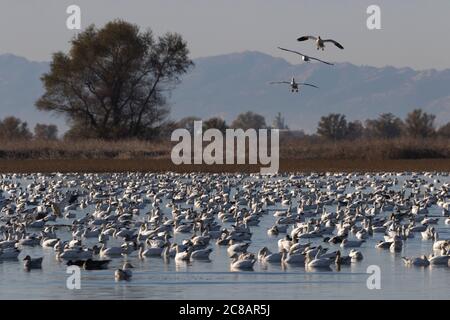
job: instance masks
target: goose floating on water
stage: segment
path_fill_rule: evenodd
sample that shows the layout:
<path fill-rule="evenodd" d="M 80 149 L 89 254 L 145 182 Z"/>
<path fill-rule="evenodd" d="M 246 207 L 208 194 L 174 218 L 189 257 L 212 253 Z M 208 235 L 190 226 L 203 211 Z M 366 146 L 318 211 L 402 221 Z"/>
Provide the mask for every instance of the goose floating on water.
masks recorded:
<path fill-rule="evenodd" d="M 115 280 L 118 281 L 124 281 L 122 280 L 129 281 L 132 277 L 132 272 L 131 268 L 135 268 L 128 262 L 127 262 L 123 265 L 122 269 L 117 269 L 114 274 Z"/>
<path fill-rule="evenodd" d="M 32 259 L 28 254 L 23 260 L 24 260 L 24 268 L 28 271 L 34 269 L 41 269 L 42 267 L 42 265 L 43 257 L 37 258 Z"/>

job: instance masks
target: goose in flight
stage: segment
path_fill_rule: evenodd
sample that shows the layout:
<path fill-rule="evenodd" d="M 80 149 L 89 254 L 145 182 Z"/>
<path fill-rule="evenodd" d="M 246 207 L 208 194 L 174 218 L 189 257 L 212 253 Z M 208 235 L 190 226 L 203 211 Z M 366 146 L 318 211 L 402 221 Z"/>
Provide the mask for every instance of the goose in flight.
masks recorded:
<path fill-rule="evenodd" d="M 297 39 L 297 41 L 300 41 L 313 40 L 316 42 L 317 50 L 321 49 L 324 50 L 325 48 L 325 43 L 330 42 L 334 44 L 336 46 L 341 49 L 344 49 L 344 47 L 336 41 L 331 39 L 322 39 L 319 35 L 318 37 L 310 36 L 302 36 Z"/>
<path fill-rule="evenodd" d="M 294 53 L 300 55 L 303 61 L 306 62 L 310 62 L 310 60 L 314 60 L 330 65 L 334 65 L 333 63 L 327 62 L 320 59 L 305 55 L 297 51 L 292 50 L 279 47 L 277 48 L 284 51 L 285 51 Z"/>
<path fill-rule="evenodd" d="M 295 78 L 291 78 L 293 79 L 289 82 L 287 81 L 274 82 L 270 82 L 270 84 L 286 84 L 290 85 L 291 89 L 291 92 L 299 92 L 299 87 L 302 86 L 308 86 L 316 88 L 319 88 L 316 86 L 311 84 L 305 83 L 299 83 L 295 81 Z"/>

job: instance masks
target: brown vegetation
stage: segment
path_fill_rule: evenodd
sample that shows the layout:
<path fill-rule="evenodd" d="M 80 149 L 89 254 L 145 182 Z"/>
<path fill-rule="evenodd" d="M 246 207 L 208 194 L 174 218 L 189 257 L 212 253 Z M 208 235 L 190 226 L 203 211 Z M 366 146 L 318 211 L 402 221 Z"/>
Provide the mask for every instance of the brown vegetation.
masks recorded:
<path fill-rule="evenodd" d="M 367 160 L 371 161 L 380 160 L 413 159 L 450 159 L 450 138 L 434 138 L 418 139 L 408 138 L 386 139 L 362 139 L 350 141 L 344 140 L 335 142 L 315 137 L 291 137 L 282 135 L 280 143 L 280 158 L 290 160 Z M 23 140 L 15 141 L 5 140 L 0 143 L 0 159 L 22 160 L 29 159 L 52 159 L 56 160 L 73 159 L 153 159 L 162 158 L 169 159 L 172 147 L 175 143 L 167 141 L 147 141 L 133 140 L 107 141 L 97 140 L 64 141 L 56 140 Z"/>
<path fill-rule="evenodd" d="M 147 172 L 163 172 L 167 171 L 180 172 L 209 172 L 213 173 L 228 172 L 241 172 L 245 173 L 254 172 L 259 172 L 261 166 L 255 165 L 184 165 L 176 166 L 169 159 L 154 158 L 150 159 L 108 159 L 104 160 L 100 159 L 89 160 L 85 159 L 81 160 L 0 160 L 0 173 L 32 173 L 39 172 L 43 173 L 62 172 L 92 172 L 96 173 L 107 172 L 130 172 L 134 171 Z M 279 172 L 385 172 L 389 171 L 393 172 L 404 171 L 450 171 L 450 159 L 393 160 L 384 160 L 380 161 L 366 160 L 293 160 L 281 159 Z"/>

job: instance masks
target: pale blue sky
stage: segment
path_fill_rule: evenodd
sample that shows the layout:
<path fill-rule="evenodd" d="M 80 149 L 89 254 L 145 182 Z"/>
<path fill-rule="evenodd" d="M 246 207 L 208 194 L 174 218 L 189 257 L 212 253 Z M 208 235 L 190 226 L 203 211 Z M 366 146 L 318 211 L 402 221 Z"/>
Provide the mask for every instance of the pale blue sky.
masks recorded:
<path fill-rule="evenodd" d="M 283 46 L 312 54 L 317 54 L 311 43 L 299 43 L 294 39 L 303 34 L 320 34 L 326 37 L 333 37 L 345 46 L 343 52 L 334 47 L 319 55 L 324 59 L 340 62 L 349 62 L 360 65 L 411 67 L 418 69 L 434 68 L 439 69 L 450 68 L 450 18 L 450 1 L 446 0 L 322 0 L 121 0 L 0 0 L 0 53 L 11 53 L 27 57 L 32 60 L 50 60 L 51 53 L 58 50 L 67 50 L 69 40 L 75 33 L 65 27 L 67 5 L 76 4 L 82 8 L 82 23 L 84 27 L 92 23 L 100 26 L 113 18 L 121 18 L 144 27 L 150 27 L 158 34 L 168 31 L 180 32 L 188 42 L 193 58 L 249 50 L 257 50 L 295 62 L 295 57 L 277 50 L 276 46 Z M 369 31 L 366 26 L 366 8 L 373 3 L 382 8 L 382 30 Z"/>

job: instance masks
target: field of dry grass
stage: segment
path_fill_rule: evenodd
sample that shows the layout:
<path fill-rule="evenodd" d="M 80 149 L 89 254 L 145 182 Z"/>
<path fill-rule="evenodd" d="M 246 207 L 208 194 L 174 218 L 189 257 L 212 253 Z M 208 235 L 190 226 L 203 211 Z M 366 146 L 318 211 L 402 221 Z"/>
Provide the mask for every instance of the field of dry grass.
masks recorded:
<path fill-rule="evenodd" d="M 0 172 L 109 172 L 132 171 L 165 171 L 190 172 L 195 171 L 218 172 L 259 172 L 260 165 L 187 165 L 175 166 L 170 159 L 172 144 L 168 142 L 128 141 L 112 141 L 88 140 L 86 141 L 12 141 L 0 142 Z M 411 139 L 373 140 L 330 142 L 307 138 L 284 138 L 280 143 L 280 171 L 288 172 L 301 171 L 420 171 L 450 171 L 450 139 L 437 139 L 417 140 Z"/>
<path fill-rule="evenodd" d="M 421 139 L 412 139 L 404 138 L 388 140 L 366 139 L 362 140 L 334 142 L 311 138 L 285 138 L 280 140 L 280 158 L 285 159 L 299 159 L 303 160 L 324 159 L 336 160 L 341 159 L 381 160 L 388 159 L 443 159 L 450 158 L 450 139 L 439 138 Z M 169 158 L 172 146 L 176 143 L 166 142 L 156 142 L 133 140 L 114 141 L 92 140 L 84 140 L 80 141 L 0 141 L 0 159 L 114 159 Z"/>

